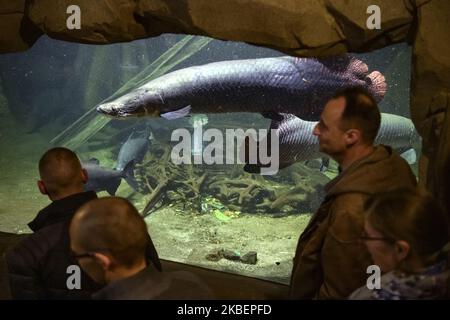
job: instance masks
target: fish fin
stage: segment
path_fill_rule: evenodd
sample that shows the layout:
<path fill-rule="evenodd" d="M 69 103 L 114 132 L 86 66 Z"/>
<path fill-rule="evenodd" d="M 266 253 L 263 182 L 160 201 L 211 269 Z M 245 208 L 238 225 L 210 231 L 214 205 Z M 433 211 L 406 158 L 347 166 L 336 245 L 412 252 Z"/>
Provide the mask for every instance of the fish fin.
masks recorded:
<path fill-rule="evenodd" d="M 372 94 L 377 102 L 381 101 L 383 98 L 387 90 L 387 85 L 385 81 L 385 77 L 378 71 L 374 71 L 370 73 L 370 74 L 366 76 L 365 81 L 368 85 L 368 89 Z"/>
<path fill-rule="evenodd" d="M 259 141 L 255 140 L 253 136 L 246 136 L 241 146 L 241 152 L 240 154 L 241 160 L 245 163 L 244 170 L 245 172 L 259 174 L 261 170 L 262 165 L 259 160 Z M 268 147 L 268 152 L 270 152 L 270 144 Z M 270 142 L 270 130 L 268 136 Z M 242 156 L 244 157 L 242 160 Z"/>
<path fill-rule="evenodd" d="M 270 166 L 270 164 L 266 165 L 263 165 L 259 163 L 255 164 L 245 164 L 243 169 L 244 169 L 245 172 L 255 174 L 261 174 L 261 168 L 269 168 Z M 278 169 L 283 169 L 290 166 L 295 163 L 281 163 L 278 165 Z"/>
<path fill-rule="evenodd" d="M 264 117 L 272 120 L 270 125 L 269 129 L 276 129 L 278 128 L 280 123 L 294 117 L 297 117 L 293 114 L 285 113 L 280 113 L 273 111 L 268 111 L 260 113 L 264 116 Z"/>
<path fill-rule="evenodd" d="M 367 64 L 360 60 L 350 55 L 346 54 L 345 55 L 341 55 L 324 58 L 317 59 L 317 61 L 324 65 L 327 68 L 335 72 L 341 72 L 351 74 L 360 79 L 365 81 L 367 89 L 374 97 L 377 102 L 381 101 L 385 94 L 387 89 L 387 85 L 385 81 L 385 77 L 378 71 L 374 71 L 369 74 L 366 74 L 369 72 Z"/>
<path fill-rule="evenodd" d="M 122 172 L 123 172 L 123 176 L 125 180 L 130 186 L 133 190 L 137 191 L 138 189 L 138 184 L 136 180 L 134 175 L 134 171 L 135 161 L 133 160 L 131 160 L 124 168 Z"/>
<path fill-rule="evenodd" d="M 272 111 L 271 110 L 267 111 L 261 112 L 261 115 L 265 118 L 267 118 L 273 120 L 281 121 L 283 118 L 282 114 L 275 111 Z"/>
<path fill-rule="evenodd" d="M 271 140 L 271 134 L 270 130 L 265 139 L 261 141 L 255 141 L 251 135 L 245 138 L 241 146 L 241 155 L 244 155 L 244 159 L 240 159 L 245 163 L 244 168 L 243 168 L 245 172 L 256 174 L 261 174 L 261 168 L 270 168 L 271 164 L 263 164 L 259 161 L 260 143 L 267 143 L 267 153 L 271 154 L 272 145 L 270 144 Z M 278 169 L 282 169 L 288 167 L 296 162 L 282 162 L 278 164 Z M 254 154 L 252 158 L 250 156 L 250 138 L 255 147 L 253 150 Z"/>
<path fill-rule="evenodd" d="M 416 163 L 417 161 L 417 156 L 416 151 L 412 148 L 411 148 L 400 154 L 400 156 L 406 160 L 410 165 Z"/>
<path fill-rule="evenodd" d="M 270 167 L 270 164 L 266 165 L 261 164 L 259 160 L 259 153 L 260 143 L 267 143 L 267 148 L 266 153 L 271 154 L 272 147 L 271 144 L 271 139 L 272 129 L 278 129 L 279 125 L 283 122 L 293 117 L 297 117 L 295 115 L 286 113 L 280 113 L 273 111 L 267 111 L 261 113 L 264 117 L 272 120 L 270 124 L 269 130 L 264 140 L 260 141 L 254 141 L 253 137 L 250 136 L 246 137 L 241 147 L 241 153 L 244 157 L 243 162 L 245 163 L 244 170 L 249 173 L 260 173 L 262 168 L 266 167 Z M 278 166 L 279 169 L 282 169 L 291 165 L 295 163 L 295 162 L 280 162 Z M 251 150 L 255 153 L 251 159 L 250 148 L 250 138 L 252 142 L 252 145 L 256 147 Z M 279 147 L 280 157 L 284 150 L 284 146 L 280 143 Z"/>
<path fill-rule="evenodd" d="M 90 158 L 88 161 L 88 163 L 99 165 L 100 163 L 100 162 L 97 158 L 93 157 L 94 158 Z"/>
<path fill-rule="evenodd" d="M 106 189 L 109 195 L 114 196 L 115 196 L 116 193 L 119 186 L 121 182 L 121 180 L 120 179 L 116 179 L 113 184 L 109 185 Z"/>
<path fill-rule="evenodd" d="M 328 69 L 333 72 L 344 73 L 348 73 L 350 72 L 358 74 L 364 70 L 364 66 L 358 62 L 362 62 L 358 60 L 354 57 L 348 54 L 343 54 L 341 55 L 337 55 L 321 58 L 317 58 L 316 60 Z M 301 58 L 307 60 L 310 58 Z"/>
<path fill-rule="evenodd" d="M 347 70 L 361 79 L 364 79 L 369 71 L 367 64 L 360 60 L 354 57 L 350 56 L 349 55 L 350 58 Z"/>
<path fill-rule="evenodd" d="M 174 111 L 168 112 L 161 114 L 161 117 L 166 118 L 164 119 L 172 120 L 185 117 L 190 113 L 192 108 L 191 107 L 190 105 L 187 106 Z"/>

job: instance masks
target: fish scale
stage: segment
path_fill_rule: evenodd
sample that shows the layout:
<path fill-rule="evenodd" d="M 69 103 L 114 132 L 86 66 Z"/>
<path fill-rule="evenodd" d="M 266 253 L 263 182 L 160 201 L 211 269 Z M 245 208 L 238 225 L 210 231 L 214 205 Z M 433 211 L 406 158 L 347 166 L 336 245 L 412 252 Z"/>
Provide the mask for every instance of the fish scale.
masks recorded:
<path fill-rule="evenodd" d="M 275 129 L 279 137 L 279 154 L 281 167 L 286 166 L 301 161 L 306 161 L 324 157 L 327 156 L 319 151 L 319 147 L 318 138 L 311 133 L 318 122 L 312 121 L 305 121 L 293 115 L 287 114 L 280 114 L 284 118 L 280 121 L 272 120 L 270 128 Z M 399 152 L 403 152 L 409 149 L 418 148 L 420 142 L 420 138 L 415 129 L 413 122 L 408 118 L 392 114 L 382 113 L 380 128 L 377 136 L 375 140 L 375 144 L 389 145 Z M 260 143 L 267 143 L 265 140 Z"/>
<path fill-rule="evenodd" d="M 222 61 L 177 70 L 152 80 L 144 85 L 113 101 L 98 106 L 96 111 L 114 117 L 153 116 L 159 115 L 171 119 L 183 116 L 190 113 L 241 112 L 256 112 L 263 113 L 269 111 L 293 114 L 305 120 L 317 120 L 325 104 L 338 90 L 352 86 L 361 86 L 372 92 L 377 101 L 382 99 L 386 90 L 386 84 L 382 75 L 376 71 L 369 74 L 367 65 L 351 56 L 344 56 L 321 59 L 285 57 Z M 141 99 L 133 99 L 139 95 Z"/>

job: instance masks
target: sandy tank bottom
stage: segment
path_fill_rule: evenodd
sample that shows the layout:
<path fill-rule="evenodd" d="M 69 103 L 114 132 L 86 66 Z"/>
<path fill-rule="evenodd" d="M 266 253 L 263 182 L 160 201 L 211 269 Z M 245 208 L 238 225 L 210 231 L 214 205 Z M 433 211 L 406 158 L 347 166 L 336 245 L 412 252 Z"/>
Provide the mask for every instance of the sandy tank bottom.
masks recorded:
<path fill-rule="evenodd" d="M 226 222 L 217 220 L 212 214 L 206 214 L 198 215 L 185 212 L 177 212 L 170 208 L 158 210 L 145 219 L 151 235 L 161 258 L 208 268 L 282 283 L 289 284 L 293 258 L 299 235 L 304 229 L 310 218 L 310 214 L 293 215 L 276 218 L 270 216 L 245 214 Z M 241 257 L 250 252 L 256 252 L 257 259 L 256 264 L 250 264 L 223 258 L 212 262 L 207 256 L 216 254 L 222 250 L 233 253 L 235 257 Z"/>

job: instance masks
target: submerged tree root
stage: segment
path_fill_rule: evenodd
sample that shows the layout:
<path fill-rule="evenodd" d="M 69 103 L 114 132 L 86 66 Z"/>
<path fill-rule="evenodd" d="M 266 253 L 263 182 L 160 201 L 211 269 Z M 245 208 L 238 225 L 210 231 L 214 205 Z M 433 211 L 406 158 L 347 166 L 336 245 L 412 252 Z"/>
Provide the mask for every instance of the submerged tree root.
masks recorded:
<path fill-rule="evenodd" d="M 215 168 L 210 170 L 208 166 L 192 165 L 175 165 L 171 162 L 170 155 L 171 149 L 169 145 L 155 143 L 147 155 L 143 164 L 138 166 L 135 173 L 140 186 L 140 192 L 145 195 L 146 203 L 145 207 L 142 211 L 142 215 L 146 216 L 156 209 L 167 205 L 179 205 L 185 208 L 190 208 L 200 212 L 202 203 L 206 197 L 212 197 L 217 199 L 229 210 L 251 213 L 297 214 L 304 212 L 310 212 L 309 199 L 328 179 L 321 173 L 300 164 L 296 164 L 277 176 L 271 177 L 265 177 L 244 172 L 241 166 L 237 165 L 225 167 L 221 170 Z"/>

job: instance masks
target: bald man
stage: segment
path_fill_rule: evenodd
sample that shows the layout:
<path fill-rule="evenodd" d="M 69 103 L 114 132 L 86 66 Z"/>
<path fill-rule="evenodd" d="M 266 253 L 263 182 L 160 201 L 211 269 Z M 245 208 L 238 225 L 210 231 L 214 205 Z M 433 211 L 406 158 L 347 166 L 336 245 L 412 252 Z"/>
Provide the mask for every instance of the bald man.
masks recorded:
<path fill-rule="evenodd" d="M 290 296 L 294 299 L 345 299 L 355 290 L 365 284 L 368 276 L 366 272 L 368 266 L 373 264 L 366 248 L 359 239 L 363 230 L 364 220 L 363 208 L 365 200 L 372 194 L 402 188 L 413 188 L 416 184 L 416 179 L 406 161 L 389 147 L 381 145 L 375 146 L 374 141 L 379 129 L 381 116 L 374 98 L 362 88 L 348 88 L 336 94 L 325 106 L 320 119 L 312 133 L 318 137 L 320 151 L 329 155 L 339 164 L 340 174 L 325 186 L 326 196 L 323 202 L 300 237 L 296 251 L 291 280 Z"/>
<path fill-rule="evenodd" d="M 71 258 L 68 231 L 70 221 L 78 208 L 90 200 L 97 198 L 94 192 L 84 192 L 83 189 L 88 177 L 86 171 L 82 168 L 79 160 L 75 153 L 65 148 L 54 148 L 47 151 L 41 158 L 39 162 L 40 179 L 37 183 L 39 189 L 42 194 L 48 196 L 52 203 L 40 211 L 33 221 L 28 224 L 33 233 L 8 252 L 6 256 L 9 279 L 13 299 L 89 299 L 92 292 L 99 289 L 99 285 L 81 271 L 80 287 L 69 289 L 67 282 L 69 274 L 68 267 L 78 264 Z"/>
<path fill-rule="evenodd" d="M 94 299 L 120 300 L 179 299 L 212 299 L 211 290 L 196 276 L 188 272 L 158 272 L 153 265 L 146 262 L 145 255 L 146 244 L 151 241 L 145 222 L 133 205 L 125 199 L 116 197 L 108 197 L 90 201 L 79 209 L 71 222 L 70 229 L 71 248 L 73 255 L 78 261 L 83 270 L 98 282 L 107 286 L 93 295 Z"/>

